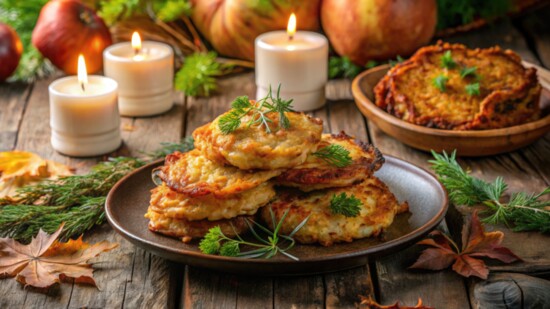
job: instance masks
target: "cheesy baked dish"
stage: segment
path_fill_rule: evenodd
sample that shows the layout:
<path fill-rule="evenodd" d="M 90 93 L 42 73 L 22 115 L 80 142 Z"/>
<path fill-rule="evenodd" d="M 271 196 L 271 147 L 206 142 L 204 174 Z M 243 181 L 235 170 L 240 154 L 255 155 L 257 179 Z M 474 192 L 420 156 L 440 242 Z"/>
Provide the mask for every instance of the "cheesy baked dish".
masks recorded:
<path fill-rule="evenodd" d="M 325 245 L 377 235 L 392 223 L 395 215 L 407 207 L 400 204 L 386 186 L 372 174 L 385 163 L 382 154 L 373 146 L 356 140 L 343 132 L 339 134 L 322 134 L 322 120 L 292 111 L 289 106 L 291 101 L 258 101 L 250 101 L 245 97 L 238 97 L 232 104 L 232 109 L 194 131 L 195 149 L 186 153 L 176 152 L 167 156 L 163 166 L 153 171 L 158 186 L 152 190 L 148 211 L 144 216 L 149 219 L 149 230 L 181 239 L 185 242 L 204 237 L 211 228 L 218 226 L 226 237 L 233 237 L 247 232 L 253 219 L 257 222 L 262 220 L 272 228 L 271 211 L 278 220 L 287 209 L 287 216 L 282 226 L 282 233 L 289 233 L 298 225 L 302 227 L 295 237 L 296 241 L 307 244 L 318 243 Z M 307 216 L 311 216 L 304 226 L 300 224 Z"/>
<path fill-rule="evenodd" d="M 496 47 L 485 49 L 468 49 L 463 45 L 438 42 L 437 45 L 421 48 L 409 59 L 392 67 L 375 88 L 375 104 L 396 117 L 414 124 L 441 129 L 456 130 L 473 130 L 502 128 L 532 121 L 540 118 L 539 101 L 541 87 L 538 82 L 535 68 L 526 69 L 522 66 L 520 57 L 514 52 Z"/>

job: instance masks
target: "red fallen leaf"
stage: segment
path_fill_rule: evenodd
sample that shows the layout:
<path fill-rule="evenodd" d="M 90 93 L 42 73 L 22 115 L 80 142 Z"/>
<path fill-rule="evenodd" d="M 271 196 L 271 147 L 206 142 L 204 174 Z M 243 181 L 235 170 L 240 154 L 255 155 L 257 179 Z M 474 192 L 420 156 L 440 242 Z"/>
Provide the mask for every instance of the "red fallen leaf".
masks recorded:
<path fill-rule="evenodd" d="M 93 270 L 92 265 L 86 262 L 90 259 L 119 245 L 104 241 L 91 245 L 82 241 L 82 237 L 76 240 L 70 240 L 64 244 L 56 240 L 62 230 L 63 224 L 56 232 L 50 235 L 41 230 L 29 245 L 24 245 L 10 238 L 0 238 L 0 277 L 15 277 L 20 283 L 42 289 L 46 289 L 65 278 L 74 278 L 75 282 L 86 283 L 96 286 L 93 276 Z"/>
<path fill-rule="evenodd" d="M 509 263 L 522 260 L 507 248 L 501 246 L 504 235 L 501 231 L 485 232 L 476 211 L 472 214 L 469 226 L 465 224 L 462 231 L 462 251 L 450 237 L 436 230 L 430 234 L 431 237 L 418 242 L 418 244 L 431 246 L 432 248 L 425 249 L 414 264 L 410 268 L 437 270 L 445 269 L 452 265 L 452 269 L 459 274 L 465 277 L 476 276 L 483 279 L 487 279 L 489 271 L 483 260 L 473 258 L 476 257 L 486 257 L 500 260 L 505 263 Z"/>
<path fill-rule="evenodd" d="M 417 305 L 413 307 L 407 306 L 403 306 L 399 305 L 399 302 L 394 303 L 396 304 L 386 306 L 378 304 L 375 300 L 370 297 L 359 296 L 361 297 L 360 307 L 363 307 L 369 309 L 435 309 L 432 307 L 422 305 L 422 301 L 419 297 Z"/>

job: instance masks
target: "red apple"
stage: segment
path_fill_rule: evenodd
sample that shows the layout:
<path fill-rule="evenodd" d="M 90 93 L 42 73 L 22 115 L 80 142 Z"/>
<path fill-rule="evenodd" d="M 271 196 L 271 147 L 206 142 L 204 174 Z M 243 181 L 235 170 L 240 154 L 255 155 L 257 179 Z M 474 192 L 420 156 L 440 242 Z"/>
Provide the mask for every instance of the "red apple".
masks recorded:
<path fill-rule="evenodd" d="M 358 65 L 365 65 L 368 60 L 383 60 L 394 58 L 398 55 L 405 56 L 410 55 L 421 46 L 429 42 L 434 33 L 437 19 L 437 7 L 436 0 L 323 0 L 321 8 L 321 22 L 324 30 L 336 52 L 342 56 L 347 56 Z"/>
<path fill-rule="evenodd" d="M 5 24 L 0 23 L 0 82 L 4 81 L 13 74 L 17 67 L 19 63 L 23 49 L 22 44 L 16 32 L 12 28 Z"/>
<path fill-rule="evenodd" d="M 32 42 L 39 51 L 56 66 L 68 74 L 76 74 L 78 54 L 84 54 L 88 73 L 93 73 L 102 69 L 103 63 L 103 50 L 112 43 L 111 34 L 102 19 L 90 8 L 77 0 L 52 0 L 43 7 L 32 35 Z"/>
<path fill-rule="evenodd" d="M 192 20 L 199 30 L 220 54 L 232 57 L 249 60 L 254 60 L 254 41 L 257 36 L 268 31 L 286 29 L 290 13 L 296 13 L 298 29 L 309 30 L 316 30 L 320 27 L 318 18 L 320 6 L 320 0 L 264 0 L 260 1 L 240 0 L 191 0 L 193 7 Z"/>

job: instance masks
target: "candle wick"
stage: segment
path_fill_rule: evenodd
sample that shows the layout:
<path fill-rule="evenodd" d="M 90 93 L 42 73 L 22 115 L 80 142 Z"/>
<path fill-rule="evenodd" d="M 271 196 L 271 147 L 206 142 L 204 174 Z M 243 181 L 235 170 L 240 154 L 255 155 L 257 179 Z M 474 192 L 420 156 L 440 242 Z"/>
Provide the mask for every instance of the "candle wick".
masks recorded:
<path fill-rule="evenodd" d="M 134 54 L 135 56 L 139 55 L 140 51 L 140 48 L 134 48 Z"/>
<path fill-rule="evenodd" d="M 84 93 L 85 91 L 85 85 L 82 81 L 80 84 L 81 84 L 81 88 Z"/>
<path fill-rule="evenodd" d="M 292 41 L 294 36 L 295 35 L 289 35 L 289 41 Z"/>

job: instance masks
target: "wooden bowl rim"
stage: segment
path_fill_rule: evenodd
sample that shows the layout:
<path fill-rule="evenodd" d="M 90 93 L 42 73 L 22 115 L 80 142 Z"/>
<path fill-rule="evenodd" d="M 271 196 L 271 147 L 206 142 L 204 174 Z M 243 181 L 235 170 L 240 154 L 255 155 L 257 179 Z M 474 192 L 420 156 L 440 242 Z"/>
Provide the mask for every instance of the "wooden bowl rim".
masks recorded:
<path fill-rule="evenodd" d="M 550 114 L 543 117 L 538 120 L 519 125 L 497 129 L 477 130 L 464 130 L 460 131 L 439 129 L 429 128 L 404 121 L 392 115 L 381 109 L 368 98 L 360 85 L 361 81 L 367 76 L 380 71 L 389 69 L 390 65 L 386 64 L 372 68 L 361 73 L 352 81 L 352 93 L 355 99 L 356 103 L 360 104 L 367 109 L 377 117 L 386 122 L 394 126 L 410 131 L 434 136 L 466 138 L 470 137 L 477 138 L 497 137 L 521 134 L 539 129 L 550 125 Z"/>

